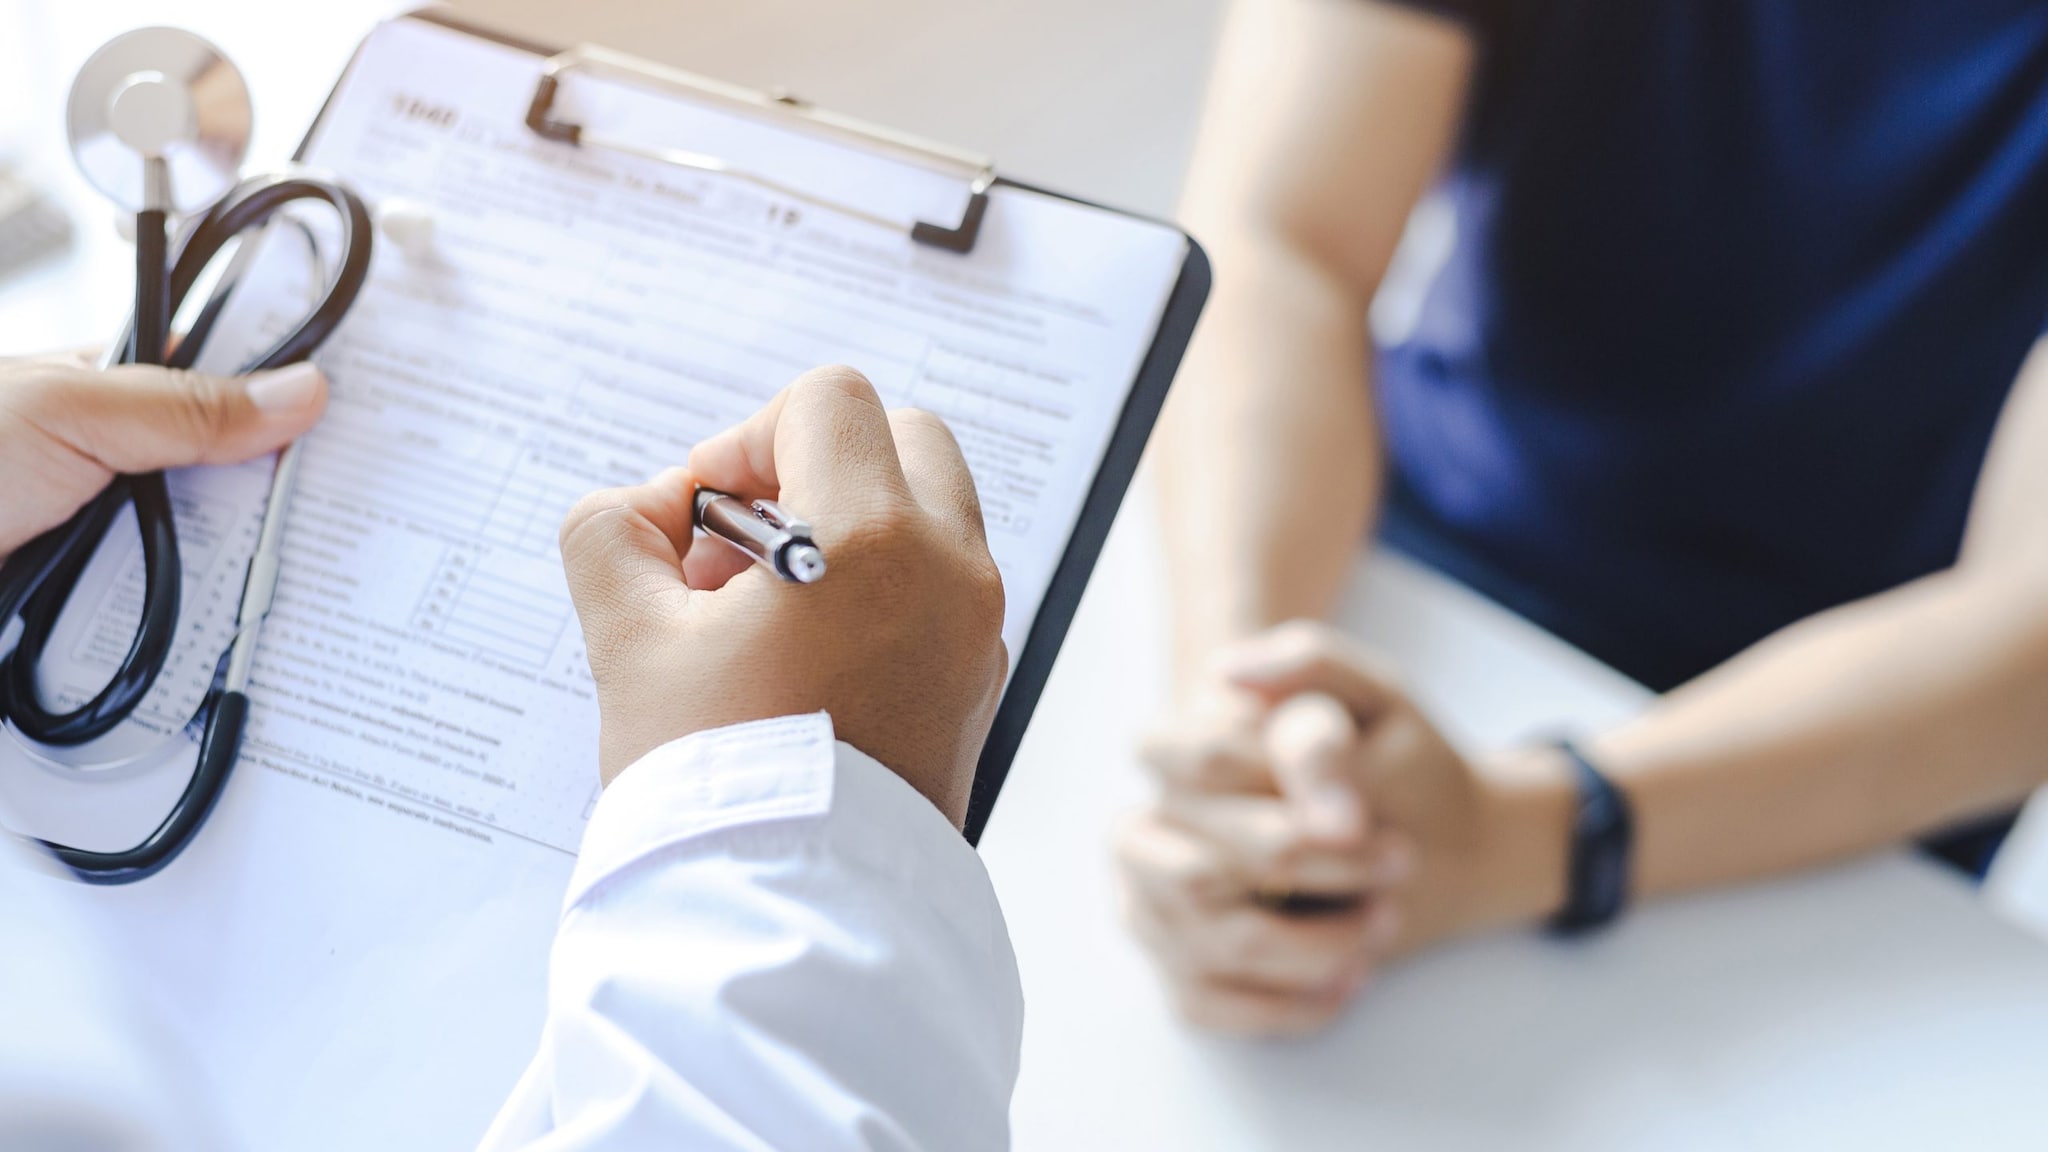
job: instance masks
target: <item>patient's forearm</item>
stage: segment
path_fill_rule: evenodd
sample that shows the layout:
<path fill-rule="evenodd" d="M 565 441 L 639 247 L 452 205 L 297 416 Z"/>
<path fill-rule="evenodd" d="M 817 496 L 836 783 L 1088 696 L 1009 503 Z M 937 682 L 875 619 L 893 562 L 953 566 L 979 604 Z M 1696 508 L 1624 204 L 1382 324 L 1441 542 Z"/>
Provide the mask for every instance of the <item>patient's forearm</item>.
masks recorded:
<path fill-rule="evenodd" d="M 2042 340 L 2019 372 L 1980 473 L 1958 562 L 1946 571 L 1803 620 L 1663 698 L 1647 714 L 1596 742 L 1591 750 L 1630 795 L 1637 813 L 1635 892 L 1651 895 L 1755 877 L 1864 851 L 2014 805 L 2048 778 L 2048 503 L 2048 340 Z M 1554 755 L 1521 753 L 1490 762 L 1504 808 L 1538 812 L 1535 865 L 1510 869 L 1518 889 L 1507 902 L 1527 919 L 1555 908 L 1569 831 L 1554 801 L 1571 790 L 1571 773 Z"/>
<path fill-rule="evenodd" d="M 1167 554 L 1172 576 L 1177 661 L 1184 672 L 1217 645 L 1288 618 L 1327 615 L 1368 525 L 1377 494 L 1379 465 L 1376 422 L 1370 397 L 1368 340 L 1364 317 L 1368 302 L 1307 260 L 1274 244 L 1226 240 L 1216 248 L 1219 267 L 1227 267 L 1169 411 L 1159 455 Z"/>
<path fill-rule="evenodd" d="M 1380 466 L 1365 317 L 1412 209 L 1452 148 L 1477 47 L 1460 23 L 1406 6 L 1318 0 L 1237 0 L 1227 12 L 1182 209 L 1183 222 L 1208 249 L 1216 271 L 1216 288 L 1169 406 L 1159 458 L 1180 667 L 1184 675 L 1217 644 L 1292 617 L 1327 615 L 1372 515 Z"/>
<path fill-rule="evenodd" d="M 1646 715 L 1596 743 L 1596 755 L 1629 793 L 1637 812 L 1636 891 L 1648 895 L 1765 875 L 1870 849 L 2016 804 L 2048 777 L 2048 576 L 2030 565 L 1999 569 L 1957 568 L 1802 621 L 1668 696 Z"/>

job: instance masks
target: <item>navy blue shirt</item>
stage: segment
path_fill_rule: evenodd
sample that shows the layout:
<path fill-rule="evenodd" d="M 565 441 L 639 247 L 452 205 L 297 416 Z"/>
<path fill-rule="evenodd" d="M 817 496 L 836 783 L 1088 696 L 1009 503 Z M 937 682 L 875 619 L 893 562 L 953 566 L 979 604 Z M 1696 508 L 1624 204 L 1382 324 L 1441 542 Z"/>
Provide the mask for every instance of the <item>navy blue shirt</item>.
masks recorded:
<path fill-rule="evenodd" d="M 1456 208 L 1458 245 L 1429 292 L 1415 335 L 1382 353 L 1377 387 L 1392 461 L 1386 536 L 1652 686 L 1668 689 L 1796 619 L 1951 565 L 1993 425 L 2023 358 L 2048 318 L 2048 3 L 2028 0 L 1415 0 L 1469 22 L 1481 52 L 1462 136 L 1442 191 Z"/>

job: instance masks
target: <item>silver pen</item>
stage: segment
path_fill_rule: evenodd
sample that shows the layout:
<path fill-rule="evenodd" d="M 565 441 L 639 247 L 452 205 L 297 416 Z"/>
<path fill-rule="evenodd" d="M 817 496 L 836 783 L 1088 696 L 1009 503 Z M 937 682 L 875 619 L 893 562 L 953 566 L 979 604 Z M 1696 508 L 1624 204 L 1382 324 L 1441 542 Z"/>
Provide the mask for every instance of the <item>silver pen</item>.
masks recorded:
<path fill-rule="evenodd" d="M 693 498 L 695 527 L 730 544 L 785 580 L 803 585 L 817 582 L 826 572 L 825 556 L 813 540 L 811 526 L 768 500 L 745 501 L 725 493 L 700 487 Z"/>

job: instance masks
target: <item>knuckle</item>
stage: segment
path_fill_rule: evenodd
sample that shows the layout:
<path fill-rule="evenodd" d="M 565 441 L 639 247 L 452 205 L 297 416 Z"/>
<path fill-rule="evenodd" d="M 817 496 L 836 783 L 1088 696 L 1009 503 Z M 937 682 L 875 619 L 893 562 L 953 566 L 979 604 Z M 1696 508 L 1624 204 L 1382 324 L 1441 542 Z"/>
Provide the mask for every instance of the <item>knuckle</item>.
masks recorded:
<path fill-rule="evenodd" d="M 1250 830 L 1238 827 L 1232 839 L 1239 864 L 1245 872 L 1265 883 L 1277 883 L 1292 871 L 1294 856 L 1287 841 L 1265 830 Z"/>
<path fill-rule="evenodd" d="M 1125 814 L 1114 823 L 1109 841 L 1120 858 L 1133 861 L 1145 858 L 1144 846 L 1151 841 L 1158 826 L 1157 816 L 1146 810 L 1138 810 Z"/>
<path fill-rule="evenodd" d="M 1307 619 L 1295 619 L 1275 626 L 1270 633 L 1273 650 L 1284 662 L 1308 673 L 1326 673 L 1331 666 L 1341 662 L 1340 643 L 1333 630 L 1321 622 Z"/>
<path fill-rule="evenodd" d="M 886 549 L 892 553 L 907 548 L 923 549 L 929 546 L 921 537 L 921 519 L 912 505 L 894 500 L 876 502 L 861 518 L 861 530 L 868 547 Z"/>
<path fill-rule="evenodd" d="M 1197 878 L 1203 870 L 1202 861 L 1193 853 L 1181 852 L 1148 859 L 1145 863 L 1146 875 L 1155 890 L 1184 907 L 1194 909 L 1199 908 L 1196 898 L 1198 894 Z"/>
<path fill-rule="evenodd" d="M 593 542 L 592 536 L 599 528 L 605 513 L 617 511 L 623 504 L 619 489 L 612 488 L 591 492 L 577 500 L 565 515 L 558 532 L 558 545 L 566 564 L 571 564 L 585 555 Z"/>
<path fill-rule="evenodd" d="M 1131 817 L 1121 825 L 1112 842 L 1112 851 L 1124 883 L 1145 892 L 1152 899 L 1169 900 L 1192 906 L 1201 878 L 1210 871 L 1209 863 L 1201 851 L 1165 828 L 1158 816 L 1148 812 Z"/>
<path fill-rule="evenodd" d="M 1174 728 L 1157 727 L 1144 733 L 1140 738 L 1137 751 L 1140 762 L 1152 769 L 1170 768 L 1179 754 L 1179 739 Z"/>
<path fill-rule="evenodd" d="M 903 407 L 890 410 L 889 415 L 892 425 L 918 434 L 936 437 L 957 445 L 957 441 L 950 426 L 943 418 L 928 410 L 915 407 Z"/>
<path fill-rule="evenodd" d="M 847 396 L 879 403 L 875 388 L 865 375 L 855 368 L 842 364 L 832 364 L 814 368 L 800 376 L 793 387 L 801 389 L 837 392 Z"/>
<path fill-rule="evenodd" d="M 1230 791 L 1231 777 L 1226 760 L 1210 752 L 1198 751 L 1161 765 L 1168 786 L 1185 795 L 1214 795 Z"/>
<path fill-rule="evenodd" d="M 1182 931 L 1153 896 L 1127 886 L 1119 899 L 1119 914 L 1126 930 L 1155 960 L 1167 973 L 1176 973 L 1188 968 L 1188 944 Z"/>
<path fill-rule="evenodd" d="M 1220 968 L 1236 971 L 1240 971 L 1252 965 L 1267 951 L 1263 931 L 1256 918 L 1245 914 L 1228 918 L 1217 926 L 1213 936 L 1214 957 Z"/>
<path fill-rule="evenodd" d="M 63 403 L 67 390 L 65 376 L 48 365 L 30 362 L 13 366 L 4 388 L 0 388 L 0 401 L 38 424 Z"/>
<path fill-rule="evenodd" d="M 929 572 L 930 554 L 917 539 L 917 526 L 913 518 L 891 504 L 878 502 L 842 522 L 841 539 L 824 545 L 835 566 L 858 567 L 870 574 L 870 580 L 880 582 L 877 590 L 891 597 L 903 595 L 907 589 L 900 579 L 900 573 L 925 571 L 922 581 L 927 587 L 945 591 L 944 568 Z"/>
<path fill-rule="evenodd" d="M 1187 800 L 1228 790 L 1220 786 L 1220 776 L 1211 767 L 1210 751 L 1197 744 L 1188 743 L 1184 737 L 1161 736 L 1152 738 L 1142 753 L 1143 764 L 1154 774 L 1165 791 L 1163 795 L 1174 800 Z"/>
<path fill-rule="evenodd" d="M 1313 857 L 1316 849 L 1295 836 L 1270 835 L 1248 854 L 1248 865 L 1262 881 L 1275 886 L 1285 888 L 1304 871 L 1306 862 Z"/>
<path fill-rule="evenodd" d="M 1383 766 L 1401 764 L 1418 758 L 1426 746 L 1429 731 L 1420 717 L 1403 709 L 1384 718 L 1373 733 L 1366 750 L 1366 756 Z"/>
<path fill-rule="evenodd" d="M 971 561 L 967 582 L 971 605 L 982 623 L 999 631 L 1006 612 L 1007 598 L 1001 573 L 991 557 L 985 554 Z"/>
<path fill-rule="evenodd" d="M 1166 856 L 1150 855 L 1143 858 L 1139 866 L 1150 890 L 1158 894 L 1159 899 L 1173 901 L 1184 907 L 1191 907 L 1194 888 L 1191 878 L 1194 863 L 1183 856 Z"/>
<path fill-rule="evenodd" d="M 1173 730 L 1161 729 L 1144 736 L 1138 751 L 1140 762 L 1162 787 L 1190 794 L 1207 791 L 1209 782 L 1203 767 L 1204 752 L 1200 745 L 1192 743 L 1186 734 Z"/>
<path fill-rule="evenodd" d="M 232 408 L 226 383 L 216 377 L 184 370 L 169 370 L 170 379 L 177 401 L 174 407 L 175 417 L 194 443 L 213 443 L 223 438 L 229 429 L 232 417 Z"/>
<path fill-rule="evenodd" d="M 1273 633 L 1277 643 L 1284 645 L 1290 650 L 1307 655 L 1321 654 L 1329 650 L 1332 640 L 1330 627 L 1319 621 L 1305 618 L 1296 618 L 1275 626 Z"/>
<path fill-rule="evenodd" d="M 1238 781 L 1247 753 L 1233 737 L 1216 735 L 1196 746 L 1189 758 L 1191 782 L 1205 789 L 1227 791 Z"/>
<path fill-rule="evenodd" d="M 1344 657 L 1356 670 L 1388 692 L 1397 695 L 1405 695 L 1404 678 L 1398 670 L 1377 655 L 1351 645 L 1347 641 L 1343 647 Z"/>
<path fill-rule="evenodd" d="M 1236 833 L 1240 848 L 1248 865 L 1264 876 L 1274 878 L 1282 877 L 1295 870 L 1304 851 L 1309 850 L 1309 844 L 1294 827 L 1294 821 L 1284 812 L 1283 801 L 1273 799 L 1245 817 Z"/>

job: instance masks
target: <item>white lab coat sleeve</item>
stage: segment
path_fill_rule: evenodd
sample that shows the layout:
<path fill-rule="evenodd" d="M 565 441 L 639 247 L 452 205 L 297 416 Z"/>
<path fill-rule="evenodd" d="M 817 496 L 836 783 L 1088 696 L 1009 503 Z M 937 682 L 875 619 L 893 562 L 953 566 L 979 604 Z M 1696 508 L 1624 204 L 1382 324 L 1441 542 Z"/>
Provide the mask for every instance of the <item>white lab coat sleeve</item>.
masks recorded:
<path fill-rule="evenodd" d="M 707 1149 L 917 1149 L 941 1151 L 1007 1148 L 1009 1100 L 1018 1070 L 1022 1020 L 1021 988 L 1003 919 L 980 859 L 936 809 L 892 772 L 834 736 L 828 716 L 817 714 L 736 726 L 673 741 L 632 765 L 609 785 L 588 825 L 551 958 L 548 1012 L 539 1052 L 483 1143 L 486 1150 Z"/>

